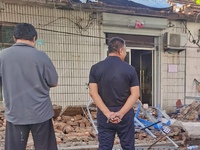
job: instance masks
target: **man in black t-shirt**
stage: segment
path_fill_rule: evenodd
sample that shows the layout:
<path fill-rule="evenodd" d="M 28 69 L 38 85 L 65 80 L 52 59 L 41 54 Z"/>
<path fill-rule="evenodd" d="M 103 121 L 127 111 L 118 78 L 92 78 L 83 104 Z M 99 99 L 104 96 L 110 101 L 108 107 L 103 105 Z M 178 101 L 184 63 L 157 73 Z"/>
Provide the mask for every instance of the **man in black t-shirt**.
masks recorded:
<path fill-rule="evenodd" d="M 137 74 L 134 67 L 123 61 L 126 56 L 126 48 L 125 41 L 119 37 L 115 37 L 109 40 L 108 48 L 109 56 L 104 60 L 92 66 L 90 72 L 89 81 L 90 95 L 92 98 L 98 109 L 97 116 L 98 130 L 99 150 L 112 150 L 116 132 L 120 138 L 120 142 L 123 150 L 135 150 L 134 142 L 135 144 L 134 135 L 134 113 L 133 106 L 138 99 L 140 94 L 139 89 L 139 84 Z"/>

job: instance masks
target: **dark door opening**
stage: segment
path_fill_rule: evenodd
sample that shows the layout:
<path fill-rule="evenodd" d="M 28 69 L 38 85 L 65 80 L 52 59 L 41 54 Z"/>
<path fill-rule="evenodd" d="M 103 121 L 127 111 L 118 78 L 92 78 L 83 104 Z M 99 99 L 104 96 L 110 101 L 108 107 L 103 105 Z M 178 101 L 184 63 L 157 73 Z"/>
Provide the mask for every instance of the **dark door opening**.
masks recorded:
<path fill-rule="evenodd" d="M 140 85 L 140 99 L 144 105 L 145 102 L 146 103 L 150 106 L 152 106 L 152 51 L 150 50 L 139 50 L 131 49 L 131 65 L 135 67 L 139 79 Z"/>

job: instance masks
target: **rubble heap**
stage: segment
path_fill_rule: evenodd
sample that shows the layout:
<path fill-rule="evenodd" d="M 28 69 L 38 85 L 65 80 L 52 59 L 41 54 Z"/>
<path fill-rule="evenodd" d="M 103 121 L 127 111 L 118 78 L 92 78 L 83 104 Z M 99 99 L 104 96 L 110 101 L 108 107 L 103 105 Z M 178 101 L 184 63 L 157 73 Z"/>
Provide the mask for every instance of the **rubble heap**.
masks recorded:
<path fill-rule="evenodd" d="M 184 122 L 190 121 L 195 122 L 200 120 L 200 101 L 195 101 L 193 102 L 189 105 L 182 106 L 178 112 L 178 113 L 175 114 L 170 117 L 173 118 L 174 118 L 181 121 L 186 121 Z"/>
<path fill-rule="evenodd" d="M 89 121 L 88 116 L 84 107 L 66 107 L 62 113 L 56 118 L 54 118 L 54 128 L 55 130 L 58 143 L 77 142 L 82 142 L 97 141 L 97 135 L 94 129 L 91 124 L 90 119 Z M 96 118 L 96 114 L 95 111 L 92 115 L 94 119 Z"/>
<path fill-rule="evenodd" d="M 54 118 L 54 126 L 58 143 L 60 144 L 71 143 L 76 143 L 76 145 L 89 145 L 91 144 L 96 145 L 98 144 L 97 135 L 92 125 L 88 116 L 86 108 L 83 106 L 69 106 L 71 107 L 66 107 L 60 114 L 57 118 Z M 162 136 L 163 136 L 160 131 L 153 129 L 155 130 L 151 129 L 152 133 L 158 138 L 155 138 L 151 137 L 148 133 L 143 130 L 140 131 L 135 133 L 135 140 L 136 144 L 152 144 Z M 170 126 L 170 128 L 171 132 L 167 135 L 171 138 L 177 141 L 182 141 L 182 144 L 184 144 L 187 138 L 187 134 L 182 128 L 175 126 Z M 97 115 L 95 110 L 92 110 L 91 113 L 93 120 L 96 120 Z M 166 137 L 162 139 L 158 142 L 165 143 L 169 142 Z M 113 144 L 120 144 L 119 140 L 116 136 L 115 143 Z M 156 115 L 157 113 L 153 110 L 149 110 L 153 113 L 152 114 Z M 139 115 L 142 117 L 143 116 L 145 120 L 146 119 L 144 115 L 143 114 Z"/>
<path fill-rule="evenodd" d="M 67 147 L 79 146 L 90 145 L 98 145 L 97 133 L 95 131 L 92 125 L 88 116 L 87 111 L 85 106 L 69 106 L 63 109 L 61 108 L 63 107 L 55 105 L 53 106 L 55 114 L 53 120 L 54 127 L 58 146 L 61 145 Z M 152 130 L 152 131 L 157 137 L 158 138 L 153 138 L 148 134 L 145 131 L 141 130 L 140 132 L 136 132 L 135 135 L 135 140 L 136 144 L 145 144 L 143 145 L 155 143 L 154 142 L 161 137 L 161 132 L 156 130 Z M 174 126 L 170 126 L 171 131 L 168 135 L 169 137 L 173 139 L 173 140 L 182 141 L 183 145 L 187 137 L 185 131 L 178 127 Z M 3 143 L 5 138 L 5 129 L 6 121 L 4 118 L 4 114 L 3 116 L 4 111 L 0 111 L 0 135 L 1 135 L 0 139 L 1 143 Z M 33 140 L 30 132 L 29 140 L 28 141 L 27 148 L 33 148 Z M 92 110 L 91 114 L 94 120 L 96 119 L 96 110 Z M 163 143 L 169 143 L 167 139 L 165 138 L 161 138 L 163 139 L 158 142 Z M 115 145 L 120 144 L 118 137 L 116 135 L 115 144 L 114 142 Z"/>

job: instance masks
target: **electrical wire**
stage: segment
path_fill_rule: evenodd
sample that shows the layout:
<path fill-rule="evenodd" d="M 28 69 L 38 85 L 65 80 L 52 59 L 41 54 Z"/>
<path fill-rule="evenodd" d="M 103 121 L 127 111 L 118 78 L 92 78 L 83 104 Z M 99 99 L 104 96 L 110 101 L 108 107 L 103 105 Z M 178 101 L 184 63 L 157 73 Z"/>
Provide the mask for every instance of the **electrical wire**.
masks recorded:
<path fill-rule="evenodd" d="M 44 26 L 46 26 L 56 22 L 56 21 L 60 19 L 64 19 L 64 18 L 69 20 L 73 23 L 79 28 L 82 30 L 86 30 L 89 29 L 90 25 L 94 18 L 90 18 L 92 17 L 90 15 L 87 23 L 86 26 L 81 26 L 79 21 L 78 23 L 69 18 L 65 17 L 59 17 L 43 25 Z M 66 37 L 66 34 L 71 35 L 75 35 L 79 36 L 88 37 L 102 39 L 108 39 L 103 37 L 93 36 L 85 35 L 80 32 L 78 32 L 82 34 L 79 34 L 67 32 L 64 32 L 53 30 L 41 28 L 37 28 L 36 26 L 36 30 L 37 29 L 45 31 L 57 33 L 61 33 L 65 35 Z M 194 43 L 194 38 L 190 31 L 184 23 L 183 24 L 185 28 L 189 33 L 190 34 L 189 39 L 190 42 L 193 43 Z M 154 43 L 146 43 L 140 42 L 142 43 L 136 42 L 137 43 L 141 46 L 143 44 L 145 46 L 144 44 L 148 45 L 152 45 L 153 47 Z M 26 15 L 24 14 L 20 13 L 15 11 L 16 10 L 9 9 L 12 10 L 14 14 L 15 14 Z M 187 46 L 185 47 L 192 48 L 197 48 L 195 47 Z M 34 18 L 38 16 L 34 16 L 30 15 L 29 16 Z M 197 41 L 196 44 L 199 48 L 200 47 Z M 162 44 L 156 44 L 159 45 L 164 45 Z M 76 17 L 75 15 L 72 16 Z M 128 15 L 127 19 L 129 17 Z M 70 1 L 73 3 L 71 0 Z M 12 23 L 15 24 L 17 23 Z M 125 40 L 128 41 L 130 40 Z M 25 14 L 27 15 L 29 14 Z M 50 15 L 49 17 L 51 17 Z M 117 20 L 116 21 L 117 23 Z M 54 25 L 55 27 L 55 24 Z"/>
<path fill-rule="evenodd" d="M 82 34 L 67 32 L 60 31 L 48 29 L 40 28 L 35 28 L 38 30 L 47 31 L 49 32 L 60 33 L 66 36 L 67 35 L 73 35 L 85 37 L 95 38 L 99 39 L 108 40 L 111 38 L 108 38 L 97 36 L 86 35 Z M 126 40 L 124 41 L 134 43 L 134 46 L 137 47 L 150 48 L 154 47 L 155 43 L 147 42 L 137 41 L 133 42 L 132 40 Z M 184 46 L 187 48 L 196 48 L 198 47 L 188 46 Z M 158 46 L 163 46 L 163 44 L 155 44 Z"/>
<path fill-rule="evenodd" d="M 89 20 L 88 18 L 86 25 L 85 26 L 81 25 L 81 23 L 84 19 L 79 16 L 78 15 L 78 19 L 77 19 L 77 15 L 76 17 L 71 11 L 69 11 L 71 15 L 72 15 L 74 20 L 76 20 L 78 21 L 74 21 L 70 18 L 64 17 L 59 17 L 45 24 L 39 24 L 44 27 L 56 22 L 57 21 L 61 19 L 67 19 L 73 23 L 78 27 L 78 32 L 82 34 L 84 32 L 82 31 L 86 31 L 91 27 L 92 27 L 93 22 L 95 19 L 91 17 L 91 13 L 89 16 Z M 37 16 L 34 16 L 27 14 L 20 13 L 15 11 L 16 10 L 8 9 L 11 10 L 13 14 L 25 15 L 31 17 L 33 18 L 31 19 L 35 19 Z M 70 2 L 72 5 L 73 6 L 75 4 L 79 4 L 77 3 L 76 3 L 71 0 L 70 1 Z M 48 16 L 51 18 L 52 18 L 52 16 Z M 37 15 L 39 16 L 41 15 Z M 46 17 L 48 17 L 47 15 Z"/>
<path fill-rule="evenodd" d="M 185 22 L 182 22 L 182 23 L 184 26 L 186 30 L 189 34 L 189 39 L 188 39 L 190 43 L 192 43 L 196 45 L 200 48 L 199 41 L 199 39 L 195 40 L 195 39 L 191 32 L 187 27 Z"/>
<path fill-rule="evenodd" d="M 197 23 L 198 17 L 200 14 L 200 13 L 198 13 L 195 20 L 195 23 Z"/>

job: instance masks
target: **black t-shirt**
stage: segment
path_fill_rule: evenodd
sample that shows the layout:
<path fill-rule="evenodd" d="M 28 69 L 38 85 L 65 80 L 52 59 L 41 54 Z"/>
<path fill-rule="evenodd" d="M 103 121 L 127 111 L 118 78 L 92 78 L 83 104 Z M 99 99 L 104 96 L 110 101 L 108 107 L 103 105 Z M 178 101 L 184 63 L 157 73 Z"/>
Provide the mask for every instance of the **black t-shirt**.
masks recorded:
<path fill-rule="evenodd" d="M 111 107 L 123 106 L 127 99 L 130 95 L 130 87 L 137 86 L 139 86 L 139 82 L 138 79 L 137 74 L 134 67 L 125 62 L 121 61 L 119 57 L 113 56 L 108 56 L 106 59 L 96 64 L 91 67 L 89 79 L 89 83 L 97 83 L 99 95 L 100 95 L 106 106 Z"/>

